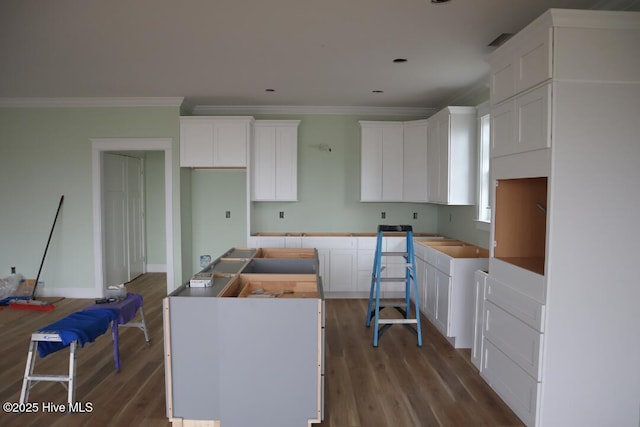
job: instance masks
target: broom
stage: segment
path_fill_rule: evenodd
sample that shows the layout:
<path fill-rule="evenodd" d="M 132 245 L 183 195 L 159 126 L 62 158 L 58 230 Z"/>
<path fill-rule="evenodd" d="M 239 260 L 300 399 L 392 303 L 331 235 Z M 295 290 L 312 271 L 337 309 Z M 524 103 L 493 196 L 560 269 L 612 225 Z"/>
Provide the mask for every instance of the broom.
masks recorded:
<path fill-rule="evenodd" d="M 45 259 L 56 224 L 64 199 L 64 195 L 62 195 L 60 200 L 54 220 L 40 265 L 39 270 L 31 291 L 31 295 L 27 295 L 26 297 L 14 297 L 9 303 L 10 308 L 41 310 L 49 311 L 52 310 L 56 307 L 49 302 L 39 301 L 35 299 L 36 290 Z"/>

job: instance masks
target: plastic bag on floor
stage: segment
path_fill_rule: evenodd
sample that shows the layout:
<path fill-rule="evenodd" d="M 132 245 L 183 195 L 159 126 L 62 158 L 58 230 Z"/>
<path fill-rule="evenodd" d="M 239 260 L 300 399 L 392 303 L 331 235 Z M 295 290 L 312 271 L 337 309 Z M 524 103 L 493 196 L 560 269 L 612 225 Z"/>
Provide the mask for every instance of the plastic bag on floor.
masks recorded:
<path fill-rule="evenodd" d="M 0 300 L 8 297 L 12 296 L 20 283 L 23 279 L 21 275 L 17 274 L 12 274 L 10 277 L 0 278 Z"/>

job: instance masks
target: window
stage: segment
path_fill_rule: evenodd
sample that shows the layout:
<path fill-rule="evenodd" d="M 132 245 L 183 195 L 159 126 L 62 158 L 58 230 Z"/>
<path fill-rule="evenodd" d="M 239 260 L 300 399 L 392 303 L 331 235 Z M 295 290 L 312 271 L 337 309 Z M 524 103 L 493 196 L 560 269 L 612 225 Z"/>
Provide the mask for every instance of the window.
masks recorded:
<path fill-rule="evenodd" d="M 477 180 L 478 184 L 477 211 L 477 221 L 484 223 L 489 223 L 491 219 L 490 192 L 490 174 L 489 170 L 490 158 L 490 116 L 485 105 L 478 108 L 478 122 L 479 126 L 478 137 L 478 173 Z"/>

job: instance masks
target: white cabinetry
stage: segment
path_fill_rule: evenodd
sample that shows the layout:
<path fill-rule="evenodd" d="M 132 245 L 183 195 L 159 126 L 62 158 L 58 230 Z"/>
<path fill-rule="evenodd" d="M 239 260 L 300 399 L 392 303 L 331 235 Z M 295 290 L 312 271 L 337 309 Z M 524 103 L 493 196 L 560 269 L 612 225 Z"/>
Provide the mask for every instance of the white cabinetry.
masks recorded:
<path fill-rule="evenodd" d="M 428 180 L 427 163 L 427 152 L 428 120 L 418 120 L 414 121 L 404 122 L 403 165 L 404 180 L 403 181 L 403 201 L 408 202 L 428 202 L 427 184 Z"/>
<path fill-rule="evenodd" d="M 484 312 L 486 293 L 486 281 L 488 274 L 481 270 L 479 270 L 474 273 L 474 335 L 471 353 L 471 360 L 474 365 L 480 371 L 482 371 L 482 362 L 484 331 Z"/>
<path fill-rule="evenodd" d="M 255 120 L 254 125 L 254 135 L 251 153 L 252 201 L 297 201 L 297 168 L 298 120 Z"/>
<path fill-rule="evenodd" d="M 376 122 L 360 121 L 362 133 L 361 138 L 361 201 L 365 202 L 378 201 L 392 201 L 397 202 L 402 201 L 404 176 L 403 171 L 403 122 Z"/>
<path fill-rule="evenodd" d="M 473 340 L 474 313 L 473 309 L 474 295 L 474 272 L 479 269 L 486 269 L 488 265 L 488 251 L 484 249 L 458 241 L 452 242 L 444 240 L 430 242 L 413 240 L 416 247 L 421 246 L 416 252 L 419 258 L 424 261 L 424 272 L 426 297 L 424 313 L 427 317 L 455 348 L 472 348 Z"/>
<path fill-rule="evenodd" d="M 447 107 L 428 119 L 427 168 L 427 189 L 429 202 L 453 205 L 471 205 L 475 203 L 476 138 L 476 107 Z"/>
<path fill-rule="evenodd" d="M 247 155 L 253 117 L 215 117 L 193 116 L 193 117 L 180 117 L 180 166 L 185 167 L 220 168 L 241 168 L 247 166 Z"/>
<path fill-rule="evenodd" d="M 640 179 L 640 146 L 638 142 L 640 101 L 640 13 L 551 9 L 490 55 L 492 138 L 491 175 L 495 209 L 491 227 L 492 246 L 484 312 L 484 334 L 481 375 L 528 426 L 582 425 L 639 425 L 640 382 L 637 375 L 640 350 L 640 334 L 637 306 L 640 296 L 637 284 L 638 238 L 637 213 L 640 208 L 640 193 L 633 188 Z M 601 212 L 615 206 L 614 218 Z M 599 265 L 616 265 L 615 269 L 593 269 Z M 598 233 L 597 245 L 593 242 L 592 230 Z"/>
<path fill-rule="evenodd" d="M 349 236 L 302 236 L 302 248 L 315 248 L 318 250 L 320 266 L 320 273 L 322 276 L 324 289 L 328 296 L 338 296 L 342 293 L 351 293 L 356 290 L 357 276 L 357 243 L 356 238 Z"/>

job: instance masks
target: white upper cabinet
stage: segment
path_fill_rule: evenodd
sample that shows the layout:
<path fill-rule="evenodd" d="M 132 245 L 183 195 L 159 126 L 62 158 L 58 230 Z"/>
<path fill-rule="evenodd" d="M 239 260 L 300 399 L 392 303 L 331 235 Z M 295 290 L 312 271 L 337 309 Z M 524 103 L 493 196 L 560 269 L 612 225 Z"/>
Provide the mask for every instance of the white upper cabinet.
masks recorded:
<path fill-rule="evenodd" d="M 247 166 L 247 159 L 248 145 L 251 133 L 251 117 L 194 117 L 180 117 L 180 167 L 222 168 L 242 168 Z"/>
<path fill-rule="evenodd" d="M 297 201 L 297 153 L 299 120 L 255 120 L 254 125 L 254 135 L 251 153 L 252 201 Z"/>
<path fill-rule="evenodd" d="M 404 180 L 403 163 L 403 122 L 382 122 L 360 121 L 362 131 L 361 138 L 361 201 L 368 202 L 388 201 L 397 202 L 403 201 L 403 184 Z"/>
<path fill-rule="evenodd" d="M 493 107 L 491 113 L 491 131 L 492 135 L 491 142 L 491 156 L 496 157 L 547 148 L 551 145 L 551 124 L 550 120 L 551 110 L 551 84 L 547 84 L 525 92 L 510 100 Z"/>
<path fill-rule="evenodd" d="M 523 39 L 519 42 L 510 43 L 506 55 L 500 57 L 493 62 L 490 77 L 490 98 L 492 104 L 498 103 L 526 89 L 543 82 L 552 77 L 552 39 L 553 29 L 541 23 L 531 27 L 526 38 L 518 36 L 513 39 Z"/>
<path fill-rule="evenodd" d="M 416 121 L 404 122 L 404 152 L 403 171 L 404 175 L 403 186 L 403 201 L 408 202 L 428 202 L 428 196 L 427 155 L 428 120 L 418 120 Z"/>
<path fill-rule="evenodd" d="M 475 182 L 476 158 L 476 107 L 447 107 L 428 119 L 427 164 L 427 179 L 428 201 L 432 203 L 455 205 L 470 205 L 475 204 L 476 192 Z"/>

